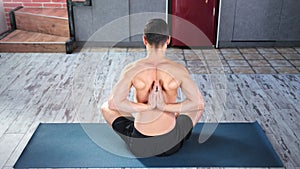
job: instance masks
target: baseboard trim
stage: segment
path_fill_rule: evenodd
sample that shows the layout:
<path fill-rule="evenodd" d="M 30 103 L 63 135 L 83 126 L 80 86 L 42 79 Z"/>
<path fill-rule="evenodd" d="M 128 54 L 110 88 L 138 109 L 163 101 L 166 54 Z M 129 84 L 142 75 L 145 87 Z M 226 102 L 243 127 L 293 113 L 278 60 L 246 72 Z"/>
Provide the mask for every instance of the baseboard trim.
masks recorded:
<path fill-rule="evenodd" d="M 300 47 L 300 41 L 219 41 L 219 48 L 234 47 Z"/>

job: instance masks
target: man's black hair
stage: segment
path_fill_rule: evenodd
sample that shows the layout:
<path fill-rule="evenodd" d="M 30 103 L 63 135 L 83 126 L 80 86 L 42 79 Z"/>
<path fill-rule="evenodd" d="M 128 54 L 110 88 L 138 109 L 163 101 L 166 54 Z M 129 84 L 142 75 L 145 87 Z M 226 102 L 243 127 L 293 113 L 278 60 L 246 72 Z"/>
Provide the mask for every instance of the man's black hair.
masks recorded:
<path fill-rule="evenodd" d="M 148 22 L 145 26 L 144 30 L 144 34 L 148 43 L 156 47 L 162 46 L 167 40 L 169 35 L 169 32 L 167 23 L 162 19 L 152 19 L 148 21 Z"/>

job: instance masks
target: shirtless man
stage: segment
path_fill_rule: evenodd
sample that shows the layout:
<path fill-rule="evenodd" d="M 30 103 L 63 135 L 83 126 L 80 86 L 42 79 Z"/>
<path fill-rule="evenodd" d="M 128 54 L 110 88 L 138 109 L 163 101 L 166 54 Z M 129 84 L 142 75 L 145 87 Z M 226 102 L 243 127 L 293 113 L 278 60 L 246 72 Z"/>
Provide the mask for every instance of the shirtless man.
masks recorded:
<path fill-rule="evenodd" d="M 124 69 L 119 80 L 115 86 L 109 98 L 108 102 L 104 103 L 101 109 L 104 117 L 107 122 L 120 136 L 128 145 L 130 149 L 137 157 L 162 156 L 173 154 L 179 150 L 193 128 L 200 118 L 204 110 L 204 104 L 202 96 L 196 84 L 191 79 L 188 72 L 185 67 L 164 57 L 167 47 L 170 42 L 170 38 L 167 25 L 165 21 L 161 19 L 153 19 L 146 24 L 144 30 L 143 42 L 147 50 L 147 57 L 127 65 Z M 176 102 L 178 88 L 180 87 L 186 98 L 183 102 Z M 135 91 L 136 103 L 127 99 L 131 87 L 134 87 Z"/>

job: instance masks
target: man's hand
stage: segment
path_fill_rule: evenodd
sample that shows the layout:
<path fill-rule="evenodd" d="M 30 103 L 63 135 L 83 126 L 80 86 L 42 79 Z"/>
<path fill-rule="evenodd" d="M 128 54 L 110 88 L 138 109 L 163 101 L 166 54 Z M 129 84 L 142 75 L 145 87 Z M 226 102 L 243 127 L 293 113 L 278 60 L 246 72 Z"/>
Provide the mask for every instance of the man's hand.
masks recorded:
<path fill-rule="evenodd" d="M 162 111 L 163 111 L 165 106 L 165 102 L 164 100 L 162 88 L 159 82 L 160 81 L 155 81 L 153 85 L 153 87 L 150 93 L 149 92 L 148 100 L 148 104 L 150 108 L 150 110 L 157 108 L 158 109 Z"/>
<path fill-rule="evenodd" d="M 156 89 L 154 84 L 153 87 L 149 94 L 148 99 L 149 110 L 152 110 L 156 108 L 157 102 L 157 94 Z"/>
<path fill-rule="evenodd" d="M 157 84 L 157 90 L 158 88 L 157 93 L 157 101 L 156 105 L 157 109 L 162 110 L 160 111 L 164 111 L 165 105 L 166 105 L 164 99 L 162 88 L 159 82 Z"/>

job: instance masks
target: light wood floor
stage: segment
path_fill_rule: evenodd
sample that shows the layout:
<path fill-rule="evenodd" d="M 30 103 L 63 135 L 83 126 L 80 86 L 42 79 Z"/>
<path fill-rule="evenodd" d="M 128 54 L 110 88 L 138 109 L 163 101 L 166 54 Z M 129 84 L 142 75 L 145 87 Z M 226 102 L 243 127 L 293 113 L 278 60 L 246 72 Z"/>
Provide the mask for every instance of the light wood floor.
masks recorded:
<path fill-rule="evenodd" d="M 122 68 L 127 64 L 144 56 L 144 50 L 112 49 L 108 52 L 104 49 L 91 52 L 82 52 L 68 55 L 64 54 L 16 53 L 1 53 L 0 62 L 0 167 L 7 169 L 12 167 L 16 161 L 40 122 L 104 122 L 103 118 L 99 111 L 99 107 L 108 97 L 113 85 L 119 77 Z M 192 74 L 191 76 L 197 84 L 203 95 L 206 103 L 206 109 L 201 121 L 209 122 L 216 121 L 235 122 L 256 120 L 260 123 L 276 151 L 284 163 L 286 168 L 300 168 L 300 74 Z M 173 60 L 184 64 L 185 60 Z"/>

